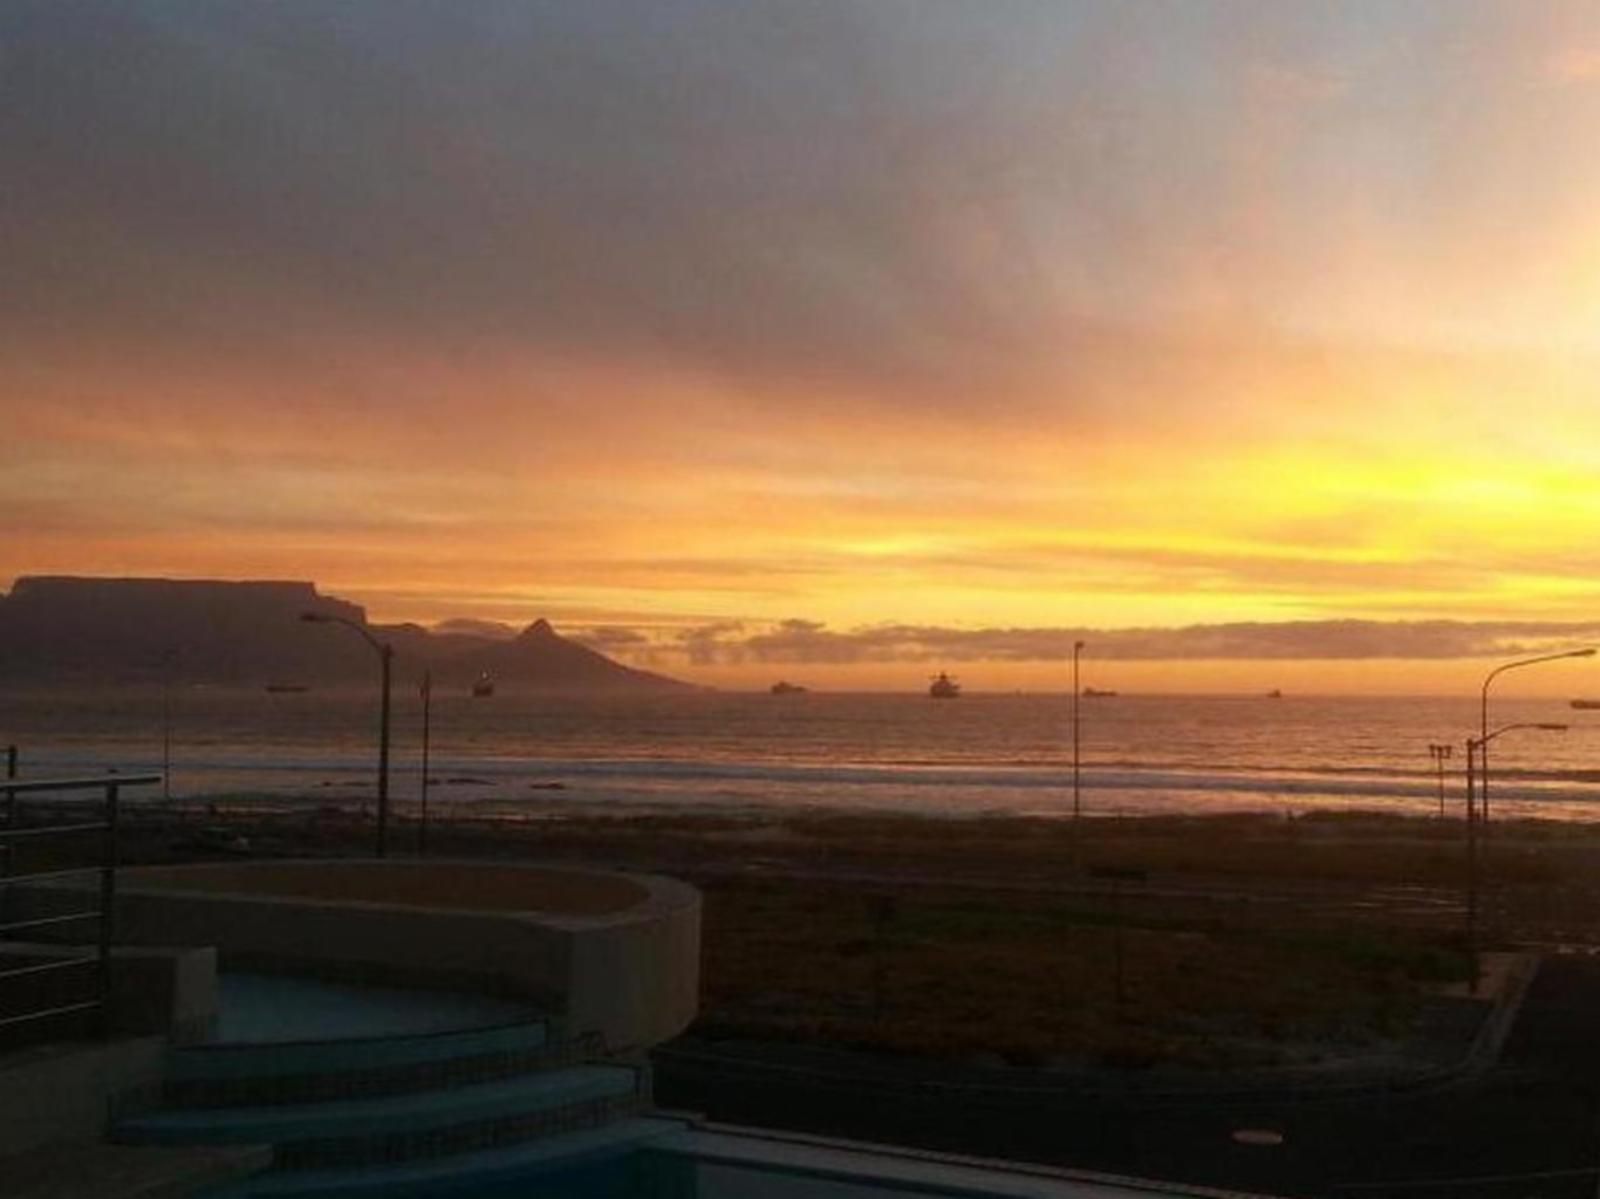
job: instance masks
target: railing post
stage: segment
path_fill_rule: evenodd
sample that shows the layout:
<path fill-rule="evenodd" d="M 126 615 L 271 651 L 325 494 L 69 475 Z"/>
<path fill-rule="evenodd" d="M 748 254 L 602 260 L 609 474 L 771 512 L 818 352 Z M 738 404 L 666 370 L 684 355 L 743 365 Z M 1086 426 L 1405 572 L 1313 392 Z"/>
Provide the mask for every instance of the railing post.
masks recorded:
<path fill-rule="evenodd" d="M 1476 997 L 1479 986 L 1478 926 L 1478 801 L 1475 793 L 1478 743 L 1469 738 L 1466 742 L 1466 803 L 1467 809 L 1466 900 L 1465 907 L 1469 994 Z"/>
<path fill-rule="evenodd" d="M 98 991 L 99 1006 L 98 1013 L 99 1031 L 102 1037 L 109 1037 L 111 1030 L 111 953 L 114 936 L 115 888 L 118 861 L 119 787 L 117 783 L 108 783 L 105 792 L 105 825 L 100 884 L 100 897 Z"/>
<path fill-rule="evenodd" d="M 392 647 L 385 642 L 380 647 L 382 693 L 380 715 L 380 748 L 377 805 L 377 857 L 384 858 L 387 854 L 389 807 L 388 795 L 390 738 Z"/>
<path fill-rule="evenodd" d="M 4 794 L 4 808 L 0 818 L 0 828 L 10 829 L 16 826 L 17 792 L 8 787 Z M 12 857 L 15 849 L 8 840 L 0 844 L 0 880 L 12 874 Z M 9 744 L 6 753 L 6 779 L 10 781 L 16 779 L 18 764 L 18 750 L 16 744 Z M 9 922 L 10 902 L 10 887 L 0 886 L 0 925 Z M 0 933 L 0 939 L 6 939 L 8 934 Z"/>
<path fill-rule="evenodd" d="M 5 796 L 4 826 L 13 827 L 16 821 L 16 790 L 7 788 Z M 18 751 L 16 745 L 12 744 L 7 747 L 6 777 L 8 781 L 16 779 L 18 763 Z M 0 860 L 0 874 L 9 873 L 4 860 Z"/>
<path fill-rule="evenodd" d="M 418 857 L 426 857 L 427 851 L 430 751 L 431 717 L 431 669 L 425 672 L 420 689 L 423 722 L 422 729 L 421 807 L 418 834 Z"/>

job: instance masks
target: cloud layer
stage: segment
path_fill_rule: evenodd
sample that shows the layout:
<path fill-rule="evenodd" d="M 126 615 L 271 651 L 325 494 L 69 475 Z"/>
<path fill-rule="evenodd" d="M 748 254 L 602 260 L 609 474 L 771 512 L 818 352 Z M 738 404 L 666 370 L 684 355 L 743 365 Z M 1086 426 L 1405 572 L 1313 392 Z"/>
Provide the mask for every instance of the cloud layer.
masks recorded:
<path fill-rule="evenodd" d="M 902 662 L 958 662 L 1017 663 L 1071 661 L 1074 643 L 1086 641 L 1095 660 L 1176 662 L 1193 661 L 1431 661 L 1518 657 L 1600 642 L 1600 622 L 1325 621 L 1258 622 L 1143 629 L 1049 628 L 962 629 L 892 624 L 834 631 L 821 622 L 792 619 L 759 630 L 732 623 L 709 624 L 659 637 L 640 630 L 604 629 L 578 633 L 575 638 L 603 651 L 680 657 L 691 665 L 732 664 L 848 664 Z"/>
<path fill-rule="evenodd" d="M 6 6 L 0 148 L 10 166 L 4 244 L 22 286 L 6 289 L 6 327 L 35 345 L 88 331 L 147 357 L 274 363 L 287 348 L 311 368 L 362 338 L 384 346 L 419 335 L 437 356 L 532 346 L 547 354 L 729 373 L 736 378 L 842 380 L 871 395 L 969 404 L 976 384 L 1011 402 L 1042 369 L 1083 380 L 1070 402 L 1127 404 L 1131 378 L 1094 379 L 1158 350 L 1181 359 L 1187 337 L 1278 323 L 1387 338 L 1425 322 L 1404 293 L 1465 286 L 1491 329 L 1489 304 L 1547 303 L 1557 296 L 1476 276 L 1483 241 L 1514 275 L 1555 265 L 1525 255 L 1585 219 L 1600 173 L 1572 150 L 1597 110 L 1584 63 L 1600 49 L 1600 31 L 1579 5 L 1465 13 L 1457 4 L 1217 4 L 1017 3 L 998 15 L 944 0 L 807 4 L 597 0 L 584 5 L 400 0 L 379 4 L 33 3 Z"/>
<path fill-rule="evenodd" d="M 1593 608 L 1600 330 L 1600 18 L 1589 3 L 1017 0 L 1000 7 L 945 0 L 610 0 L 223 4 L 208 0 L 12 0 L 0 10 L 0 396 L 0 505 L 11 517 L 0 576 L 51 572 L 310 577 L 393 618 L 578 616 L 621 647 L 639 619 L 731 627 L 681 644 L 686 655 L 917 652 L 956 626 L 1163 625 L 1332 617 L 1582 618 Z M 1355 632 L 1307 624 L 1297 644 L 1351 645 Z M 829 622 L 822 629 L 769 629 L 796 610 Z"/>

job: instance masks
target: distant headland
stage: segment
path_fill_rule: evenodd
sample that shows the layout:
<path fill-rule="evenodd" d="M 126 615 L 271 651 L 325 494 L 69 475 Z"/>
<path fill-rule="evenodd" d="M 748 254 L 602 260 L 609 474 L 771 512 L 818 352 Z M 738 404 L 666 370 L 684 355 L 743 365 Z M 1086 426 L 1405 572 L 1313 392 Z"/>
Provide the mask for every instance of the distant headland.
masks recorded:
<path fill-rule="evenodd" d="M 466 687 L 486 673 L 511 690 L 605 692 L 689 689 L 691 684 L 626 666 L 560 635 L 541 618 L 512 638 L 465 631 L 431 631 L 416 624 L 370 625 L 361 606 L 319 593 L 314 583 L 299 581 L 234 581 L 34 576 L 17 579 L 9 595 L 0 596 L 0 680 L 44 684 L 186 682 L 244 686 L 325 685 L 369 680 L 374 670 L 371 649 L 347 631 L 303 622 L 304 612 L 353 623 L 394 648 L 397 677 L 419 676 L 427 669 L 437 685 Z"/>

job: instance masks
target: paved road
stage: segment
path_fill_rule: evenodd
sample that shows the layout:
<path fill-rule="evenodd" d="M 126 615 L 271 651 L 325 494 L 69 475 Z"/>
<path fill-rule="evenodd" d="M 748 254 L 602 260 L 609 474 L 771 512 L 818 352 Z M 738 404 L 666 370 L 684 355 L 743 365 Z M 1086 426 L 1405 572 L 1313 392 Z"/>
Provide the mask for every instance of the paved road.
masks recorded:
<path fill-rule="evenodd" d="M 1596 1199 L 1600 1160 L 1600 958 L 1558 957 L 1547 960 L 1529 993 L 1497 1067 L 1473 1085 L 1428 1093 L 1332 1099 L 1220 1101 L 1190 1100 L 1157 1108 L 1084 1103 L 1068 1095 L 952 1096 L 915 1088 L 877 1087 L 841 1077 L 776 1075 L 755 1069 L 713 1067 L 664 1054 L 658 1063 L 657 1099 L 664 1104 L 704 1112 L 714 1119 L 1191 1182 L 1278 1195 L 1357 1199 L 1426 1199 L 1433 1196 L 1493 1199 Z M 1284 1144 L 1263 1148 L 1234 1143 L 1230 1134 L 1241 1127 L 1281 1131 Z"/>

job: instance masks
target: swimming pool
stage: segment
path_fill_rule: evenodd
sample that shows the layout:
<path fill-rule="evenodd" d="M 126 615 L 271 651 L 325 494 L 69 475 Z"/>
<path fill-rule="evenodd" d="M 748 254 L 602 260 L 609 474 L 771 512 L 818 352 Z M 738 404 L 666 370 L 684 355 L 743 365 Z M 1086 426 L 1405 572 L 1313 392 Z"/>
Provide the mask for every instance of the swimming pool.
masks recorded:
<path fill-rule="evenodd" d="M 430 1192 L 453 1199 L 874 1199 L 926 1196 L 950 1199 L 1194 1199 L 1207 1196 L 1249 1199 L 1239 1193 L 993 1161 L 745 1129 L 686 1125 L 626 1154 L 457 1190 Z"/>

